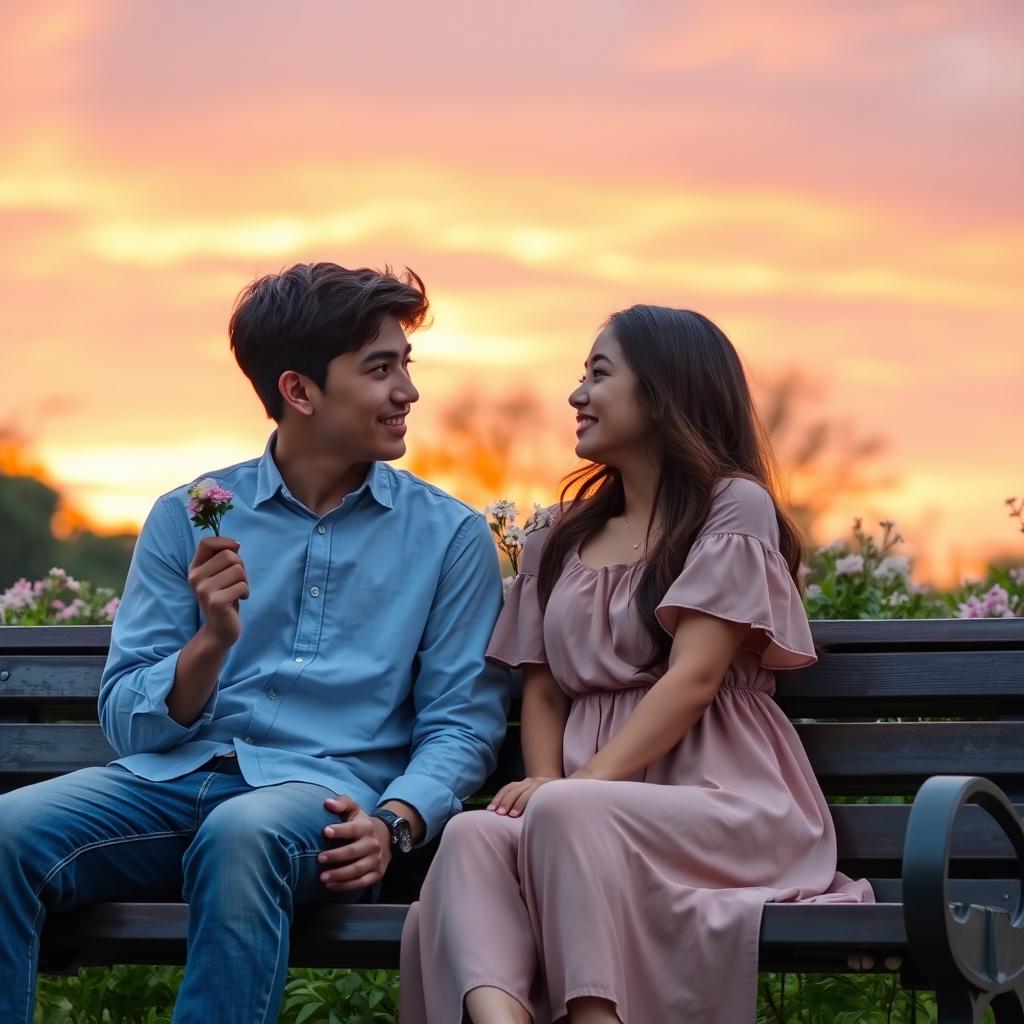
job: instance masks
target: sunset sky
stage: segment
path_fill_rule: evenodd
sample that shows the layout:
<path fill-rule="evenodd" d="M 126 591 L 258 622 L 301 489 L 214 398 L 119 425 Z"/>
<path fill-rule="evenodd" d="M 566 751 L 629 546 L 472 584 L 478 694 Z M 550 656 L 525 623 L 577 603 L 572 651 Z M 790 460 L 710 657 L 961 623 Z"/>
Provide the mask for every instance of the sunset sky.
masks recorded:
<path fill-rule="evenodd" d="M 73 506 L 104 530 L 139 523 L 157 493 L 262 450 L 270 426 L 227 349 L 226 324 L 234 296 L 251 277 L 302 260 L 329 259 L 347 265 L 410 265 L 427 280 L 435 326 L 414 339 L 422 400 L 410 420 L 410 449 L 444 446 L 439 424 L 464 404 L 485 412 L 519 395 L 535 395 L 540 407 L 502 498 L 547 498 L 572 460 L 572 418 L 565 403 L 595 330 L 609 312 L 641 300 L 699 309 L 729 333 L 760 390 L 797 371 L 811 394 L 807 415 L 885 443 L 869 468 L 874 490 L 837 501 L 820 530 L 827 540 L 857 515 L 897 518 L 925 577 L 950 581 L 997 551 L 1024 550 L 1002 501 L 1024 491 L 1024 5 L 1017 0 L 680 0 L 385 4 L 346 1 L 40 2 L 0 4 L 0 426 L 15 429 Z M 451 471 L 438 481 L 476 502 L 488 499 Z"/>

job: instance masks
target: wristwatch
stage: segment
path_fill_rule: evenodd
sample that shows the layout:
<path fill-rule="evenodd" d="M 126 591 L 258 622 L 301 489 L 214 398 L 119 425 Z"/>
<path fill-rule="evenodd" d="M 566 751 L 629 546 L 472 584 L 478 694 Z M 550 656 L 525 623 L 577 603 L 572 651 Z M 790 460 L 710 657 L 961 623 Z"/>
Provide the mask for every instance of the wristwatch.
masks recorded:
<path fill-rule="evenodd" d="M 408 853 L 412 850 L 414 845 L 411 825 L 406 819 L 384 808 L 377 808 L 368 816 L 380 819 L 387 825 L 390 835 L 392 848 L 403 854 Z"/>

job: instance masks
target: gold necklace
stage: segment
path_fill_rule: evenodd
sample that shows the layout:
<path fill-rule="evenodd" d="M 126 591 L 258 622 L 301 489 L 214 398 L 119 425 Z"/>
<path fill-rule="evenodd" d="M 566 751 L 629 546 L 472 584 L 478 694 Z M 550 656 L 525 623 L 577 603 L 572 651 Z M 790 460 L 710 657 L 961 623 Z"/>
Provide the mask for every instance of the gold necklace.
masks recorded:
<path fill-rule="evenodd" d="M 633 535 L 631 527 L 628 519 L 623 513 L 623 518 L 632 541 L 634 535 Z M 634 551 L 638 551 L 640 548 L 641 542 L 637 542 L 632 545 Z"/>

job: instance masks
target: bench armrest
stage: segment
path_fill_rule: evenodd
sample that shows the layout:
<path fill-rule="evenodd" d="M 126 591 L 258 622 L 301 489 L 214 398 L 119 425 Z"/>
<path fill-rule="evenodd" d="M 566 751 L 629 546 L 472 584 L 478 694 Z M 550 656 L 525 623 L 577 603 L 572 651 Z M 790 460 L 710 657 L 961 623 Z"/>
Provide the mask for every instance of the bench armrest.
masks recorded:
<path fill-rule="evenodd" d="M 905 839 L 903 862 L 904 919 L 911 955 L 917 967 L 935 988 L 939 1006 L 968 1008 L 1000 997 L 1024 985 L 1024 828 L 1012 803 L 999 787 L 984 777 L 936 776 L 927 780 L 919 791 L 912 806 Z M 1015 849 L 1019 887 L 1012 910 L 949 901 L 949 867 L 954 828 L 960 809 L 970 802 L 982 807 L 999 825 Z"/>

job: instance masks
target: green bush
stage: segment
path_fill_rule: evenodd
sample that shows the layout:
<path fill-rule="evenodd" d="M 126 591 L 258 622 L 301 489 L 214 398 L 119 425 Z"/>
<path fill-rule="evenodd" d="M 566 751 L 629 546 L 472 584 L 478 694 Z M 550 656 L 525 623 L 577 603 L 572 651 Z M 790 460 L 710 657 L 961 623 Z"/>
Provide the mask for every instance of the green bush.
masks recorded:
<path fill-rule="evenodd" d="M 176 966 L 117 965 L 110 968 L 86 968 L 76 976 L 40 976 L 34 1024 L 170 1024 L 175 996 L 184 971 Z M 390 1024 L 396 1019 L 398 974 L 393 971 L 365 971 L 296 969 L 289 972 L 279 1021 L 283 1024 Z"/>

